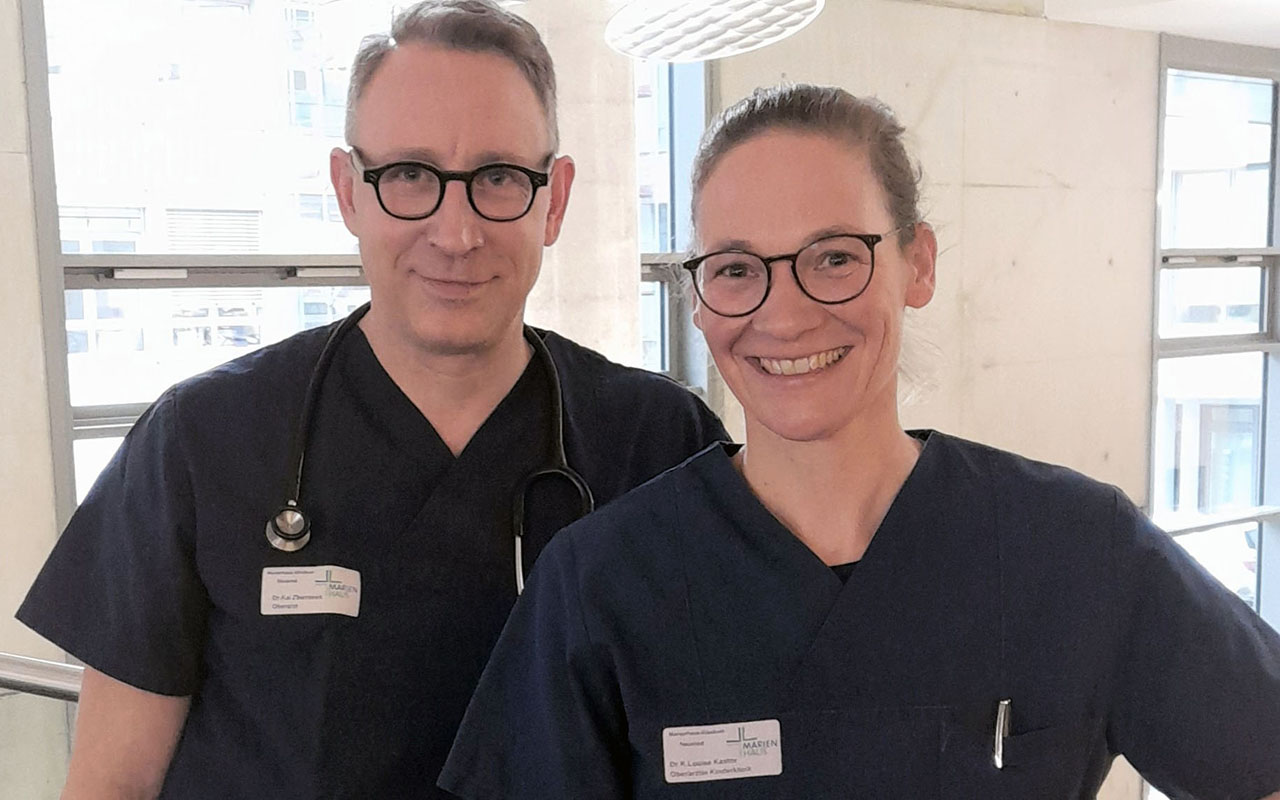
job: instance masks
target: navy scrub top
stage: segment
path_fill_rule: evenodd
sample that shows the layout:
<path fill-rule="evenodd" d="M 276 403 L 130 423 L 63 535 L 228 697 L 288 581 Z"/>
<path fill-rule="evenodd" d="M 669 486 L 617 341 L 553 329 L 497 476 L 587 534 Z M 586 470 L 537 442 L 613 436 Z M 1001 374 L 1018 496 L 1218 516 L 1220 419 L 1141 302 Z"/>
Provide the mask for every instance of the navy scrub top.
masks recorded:
<path fill-rule="evenodd" d="M 18 618 L 90 666 L 151 693 L 194 696 L 161 796 L 168 798 L 446 798 L 434 785 L 472 691 L 515 598 L 511 502 L 518 482 L 549 459 L 550 383 L 537 357 L 457 458 L 381 366 L 358 327 L 337 350 L 320 395 L 307 448 L 302 505 L 313 516 L 313 540 L 297 554 L 272 549 L 263 534 L 266 522 L 286 496 L 289 447 L 310 375 L 329 329 L 306 332 L 175 386 L 144 414 L 74 516 L 17 614 Z M 563 384 L 567 457 L 601 505 L 727 434 L 699 399 L 664 377 L 617 365 L 552 333 L 542 333 Z M 359 571 L 362 585 L 358 618 L 329 614 L 263 617 L 259 604 L 264 566 L 334 565 Z M 529 565 L 553 532 L 573 519 L 578 496 L 562 482 L 539 485 L 528 496 L 525 553 Z"/>
<path fill-rule="evenodd" d="M 715 446 L 562 533 L 545 551 L 487 666 L 441 778 L 441 785 L 465 798 L 964 798 L 1038 800 L 1094 797 L 1116 753 L 1123 753 L 1152 783 L 1173 797 L 1254 800 L 1280 788 L 1280 636 L 1157 529 L 1117 490 L 1072 472 L 936 433 L 920 433 L 927 446 L 846 584 L 761 505 L 735 468 L 725 447 Z M 781 775 L 667 784 L 664 728 L 720 731 L 716 747 L 743 739 L 738 724 L 777 720 L 780 742 L 758 725 L 744 728 L 759 745 L 780 747 Z M 996 769 L 993 758 L 996 706 L 1010 699 L 1012 727 L 1004 741 L 1004 768 Z M 733 774 L 737 761 L 696 765 L 709 776 Z"/>

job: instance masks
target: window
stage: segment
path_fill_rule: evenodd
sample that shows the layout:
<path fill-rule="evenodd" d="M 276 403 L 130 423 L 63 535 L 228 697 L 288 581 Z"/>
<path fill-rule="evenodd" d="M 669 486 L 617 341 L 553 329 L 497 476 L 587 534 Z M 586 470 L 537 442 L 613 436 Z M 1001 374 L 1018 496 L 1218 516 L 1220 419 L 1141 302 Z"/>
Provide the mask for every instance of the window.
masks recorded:
<path fill-rule="evenodd" d="M 324 197 L 320 194 L 298 194 L 299 215 L 302 219 L 321 220 L 324 218 L 323 206 L 324 202 Z"/>
<path fill-rule="evenodd" d="M 49 90 L 64 253 L 93 253 L 93 242 L 134 242 L 135 254 L 198 253 L 190 238 L 171 240 L 168 208 L 254 215 L 260 232 L 252 248 L 234 252 L 352 255 L 355 241 L 339 223 L 320 233 L 299 221 L 295 195 L 324 192 L 329 148 L 341 146 L 349 65 L 359 37 L 351 32 L 385 29 L 395 4 L 391 0 L 337 4 L 288 2 L 275 5 L 224 0 L 158 0 L 148 5 L 143 24 L 121 26 L 119 20 L 137 18 L 135 4 L 125 0 L 45 0 L 46 31 L 59 71 Z M 101 30 L 112 30 L 112 48 L 101 47 Z M 121 253 L 121 245 L 108 245 L 99 253 Z M 304 36 L 305 47 L 294 49 L 295 33 Z"/>
<path fill-rule="evenodd" d="M 119 26 L 118 21 L 136 16 L 129 0 L 46 0 L 45 18 L 58 78 L 49 85 L 63 272 L 67 378 L 72 407 L 72 453 L 77 501 L 83 496 L 141 411 L 170 384 L 308 328 L 330 324 L 367 300 L 354 240 L 346 230 L 327 180 L 326 152 L 341 143 L 352 31 L 385 28 L 392 2 L 353 4 L 328 18 L 323 4 L 284 4 L 285 20 L 247 0 L 158 0 L 141 25 Z M 109 26 L 117 36 L 111 48 L 100 47 L 100 31 Z"/>
<path fill-rule="evenodd" d="M 1273 313 L 1280 284 L 1275 119 L 1280 72 L 1273 55 L 1240 47 L 1239 67 L 1224 67 L 1221 48 L 1166 36 L 1162 98 L 1161 175 L 1158 244 L 1152 491 L 1152 517 L 1229 589 L 1280 628 L 1280 558 L 1267 563 L 1267 546 L 1280 555 L 1280 336 Z"/>
<path fill-rule="evenodd" d="M 666 372 L 669 368 L 669 355 L 667 337 L 669 327 L 667 295 L 668 288 L 666 283 L 659 281 L 642 281 L 640 285 L 642 365 L 645 369 L 657 372 Z"/>
<path fill-rule="evenodd" d="M 697 390 L 705 381 L 706 350 L 699 334 L 692 329 L 685 291 L 677 265 L 689 243 L 690 229 L 689 183 L 692 160 L 707 119 L 705 69 L 703 64 L 674 64 L 639 61 L 634 65 L 637 176 L 638 180 L 637 224 L 643 272 L 640 296 L 643 366 L 666 373 Z"/>
<path fill-rule="evenodd" d="M 286 18 L 290 28 L 303 29 L 312 27 L 315 20 L 314 13 L 311 9 L 303 8 L 286 8 Z"/>
<path fill-rule="evenodd" d="M 1273 100 L 1275 83 L 1269 78 L 1168 69 L 1164 102 L 1164 185 L 1166 200 L 1162 207 L 1161 245 L 1166 248 L 1231 247 L 1263 247 L 1269 239 Z"/>
<path fill-rule="evenodd" d="M 116 208 L 67 206 L 59 208 L 59 228 L 63 253 L 109 253 L 136 252 L 138 243 L 145 236 L 146 230 L 143 208 L 134 207 Z"/>

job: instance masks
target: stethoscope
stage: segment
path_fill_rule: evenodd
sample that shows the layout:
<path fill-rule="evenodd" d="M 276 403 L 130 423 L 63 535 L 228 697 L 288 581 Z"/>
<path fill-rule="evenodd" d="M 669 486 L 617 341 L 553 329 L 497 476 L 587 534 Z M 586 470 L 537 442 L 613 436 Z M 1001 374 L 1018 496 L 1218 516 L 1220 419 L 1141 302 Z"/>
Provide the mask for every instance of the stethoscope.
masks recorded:
<path fill-rule="evenodd" d="M 293 440 L 290 463 L 295 465 L 286 501 L 266 523 L 266 538 L 273 548 L 294 553 L 309 544 L 312 533 L 311 520 L 299 505 L 306 447 L 318 397 L 330 364 L 339 346 L 347 335 L 369 311 L 370 304 L 366 303 L 354 311 L 333 330 L 319 355 L 308 384 L 299 422 Z M 525 477 L 513 499 L 513 523 L 516 589 L 519 595 L 524 588 L 523 547 L 526 495 L 534 483 L 549 478 L 562 478 L 572 485 L 579 497 L 578 519 L 594 509 L 592 492 L 583 478 L 568 465 L 564 445 L 563 403 L 558 371 L 544 342 L 534 330 L 525 325 L 523 333 L 536 358 L 540 360 L 550 383 L 551 419 L 550 456 L 546 465 Z"/>

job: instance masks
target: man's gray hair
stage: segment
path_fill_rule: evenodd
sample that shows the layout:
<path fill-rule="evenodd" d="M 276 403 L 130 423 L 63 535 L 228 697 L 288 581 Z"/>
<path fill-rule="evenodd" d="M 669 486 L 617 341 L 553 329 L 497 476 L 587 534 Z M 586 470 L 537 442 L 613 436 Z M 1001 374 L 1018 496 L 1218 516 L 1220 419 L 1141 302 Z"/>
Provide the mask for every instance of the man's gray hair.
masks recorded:
<path fill-rule="evenodd" d="M 356 110 L 359 99 L 384 58 L 401 44 L 414 43 L 466 51 L 494 53 L 512 61 L 527 78 L 545 112 L 553 150 L 558 149 L 558 128 L 556 110 L 556 83 L 552 59 L 536 29 L 524 19 L 504 9 L 491 0 L 423 0 L 395 16 L 390 33 L 367 36 L 362 41 L 352 67 L 347 100 L 345 135 L 348 145 L 354 145 Z"/>

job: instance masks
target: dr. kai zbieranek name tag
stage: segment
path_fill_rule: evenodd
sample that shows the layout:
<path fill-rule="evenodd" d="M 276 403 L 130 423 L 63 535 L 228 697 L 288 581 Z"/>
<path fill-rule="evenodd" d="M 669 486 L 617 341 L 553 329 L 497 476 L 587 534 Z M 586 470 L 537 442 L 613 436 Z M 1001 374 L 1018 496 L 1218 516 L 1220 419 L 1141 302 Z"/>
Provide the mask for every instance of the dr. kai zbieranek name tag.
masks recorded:
<path fill-rule="evenodd" d="M 358 617 L 360 604 L 361 581 L 359 571 L 331 565 L 320 566 L 268 567 L 263 569 L 261 592 L 261 615 L 336 614 Z"/>

